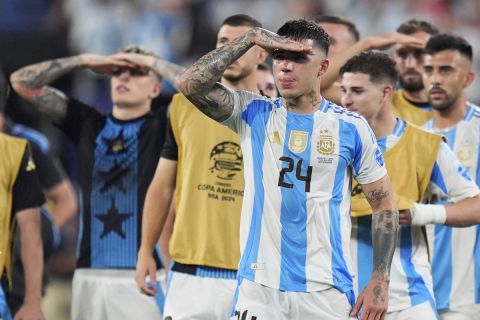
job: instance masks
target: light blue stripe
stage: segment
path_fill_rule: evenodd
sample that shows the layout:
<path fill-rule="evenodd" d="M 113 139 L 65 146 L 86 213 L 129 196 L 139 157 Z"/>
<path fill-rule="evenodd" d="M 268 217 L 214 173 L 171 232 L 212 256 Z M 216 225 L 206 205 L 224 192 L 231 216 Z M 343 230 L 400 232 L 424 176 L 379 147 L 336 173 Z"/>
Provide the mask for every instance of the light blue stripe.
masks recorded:
<path fill-rule="evenodd" d="M 444 310 L 449 308 L 449 303 L 452 285 L 452 228 L 442 225 L 435 225 L 435 230 L 434 249 L 432 261 L 432 274 L 435 298 L 437 306 L 437 310 Z"/>
<path fill-rule="evenodd" d="M 476 240 L 474 250 L 474 258 L 475 288 L 475 303 L 478 304 L 480 303 L 480 226 L 476 225 Z"/>
<path fill-rule="evenodd" d="M 156 303 L 162 315 L 163 315 L 165 302 L 165 295 L 161 286 L 160 282 L 157 281 L 156 285 L 155 300 Z"/>
<path fill-rule="evenodd" d="M 299 291 L 306 292 L 306 270 L 307 248 L 307 233 L 306 229 L 307 219 L 307 184 L 304 180 L 299 180 L 297 176 L 307 177 L 307 170 L 310 165 L 311 143 L 314 121 L 314 114 L 306 115 L 300 115 L 288 111 L 285 141 L 283 155 L 293 160 L 293 171 L 284 174 L 284 182 L 294 185 L 293 188 L 281 187 L 282 199 L 280 221 L 282 226 L 281 235 L 280 290 Z M 308 139 L 306 147 L 304 151 L 300 153 L 294 153 L 289 147 L 289 142 L 292 136 L 292 129 L 307 134 Z M 282 166 L 287 165 L 283 162 Z"/>
<path fill-rule="evenodd" d="M 431 305 L 435 305 L 434 300 L 429 291 L 423 279 L 419 273 L 415 269 L 415 267 L 412 261 L 412 236 L 411 227 L 403 225 L 400 230 L 400 254 L 402 266 L 409 286 L 409 294 L 412 306 L 417 305 L 426 301 L 429 301 Z"/>
<path fill-rule="evenodd" d="M 239 293 L 240 286 L 243 280 L 244 279 L 240 276 L 238 276 L 237 280 L 237 284 L 236 289 L 234 295 L 231 312 L 230 317 L 234 317 L 235 315 L 235 311 L 236 305 L 238 301 Z"/>
<path fill-rule="evenodd" d="M 259 113 L 254 115 L 256 104 L 250 104 L 242 117 L 248 123 L 246 119 L 250 119 L 251 133 L 251 147 L 253 170 L 254 188 L 254 199 L 252 217 L 250 228 L 247 241 L 245 247 L 239 266 L 239 273 L 244 277 L 253 281 L 255 280 L 255 271 L 251 269 L 251 264 L 257 261 L 261 231 L 261 224 L 263 215 L 265 191 L 263 185 L 263 172 L 264 150 L 264 146 L 266 138 L 266 127 L 270 114 L 269 110 L 263 110 L 261 118 Z M 272 106 L 269 105 L 271 111 Z"/>
<path fill-rule="evenodd" d="M 480 186 L 480 146 L 478 146 L 477 157 L 477 161 L 476 176 L 475 178 L 477 186 Z"/>
<path fill-rule="evenodd" d="M 16 136 L 21 137 L 33 143 L 41 149 L 42 153 L 47 154 L 50 149 L 50 143 L 45 135 L 29 127 L 19 124 L 14 124 L 11 130 L 11 134 Z"/>
<path fill-rule="evenodd" d="M 445 182 L 443 178 L 442 174 L 438 165 L 436 161 L 433 168 L 430 179 L 430 181 L 436 185 L 446 194 L 448 194 L 447 191 L 448 191 L 446 187 Z"/>
<path fill-rule="evenodd" d="M 471 120 L 475 110 L 471 105 L 470 103 L 466 104 L 468 105 L 468 109 L 464 117 L 465 122 L 466 121 L 470 121 Z"/>
<path fill-rule="evenodd" d="M 341 142 L 340 151 L 339 162 L 337 166 L 332 193 L 332 198 L 329 203 L 330 231 L 330 241 L 332 253 L 332 271 L 334 286 L 343 293 L 353 289 L 352 282 L 352 278 L 345 261 L 342 243 L 342 238 L 340 222 L 340 206 L 343 200 L 343 192 L 345 176 L 347 172 L 347 167 L 351 160 L 356 159 L 360 163 L 361 154 L 355 152 L 361 152 L 361 148 L 358 141 L 360 138 L 354 125 L 343 120 L 339 120 L 339 141 Z"/>
<path fill-rule="evenodd" d="M 12 320 L 12 317 L 6 300 L 6 296 L 2 286 L 0 286 L 0 319 L 3 320 Z"/>
<path fill-rule="evenodd" d="M 198 266 L 197 269 L 196 276 L 203 277 L 211 278 L 226 279 L 236 279 L 237 277 L 237 272 L 234 270 L 230 270 L 211 267 L 203 266 L 199 267 Z"/>
<path fill-rule="evenodd" d="M 397 137 L 400 137 L 403 133 L 405 131 L 406 125 L 405 121 L 399 118 L 395 118 L 397 119 L 397 122 L 393 131 L 392 134 L 393 135 Z"/>
<path fill-rule="evenodd" d="M 383 153 L 385 153 L 387 150 L 387 137 L 381 137 L 383 138 L 379 138 L 377 141 L 378 146 L 382 152 Z"/>
<path fill-rule="evenodd" d="M 373 269 L 373 255 L 372 232 L 371 226 L 372 222 L 372 215 L 356 218 L 357 222 L 357 266 L 358 292 L 362 292 L 362 291 L 370 281 Z"/>
<path fill-rule="evenodd" d="M 83 191 L 79 188 L 78 199 L 79 206 L 78 225 L 78 231 L 76 249 L 76 255 L 77 261 L 80 256 L 81 246 L 83 242 L 84 230 L 84 222 L 85 208 L 83 199 L 84 199 L 83 195 Z"/>
<path fill-rule="evenodd" d="M 454 150 L 455 144 L 455 140 L 456 138 L 457 128 L 455 127 L 450 130 L 444 131 L 435 131 L 438 133 L 444 135 L 447 141 L 447 143 L 451 150 Z"/>

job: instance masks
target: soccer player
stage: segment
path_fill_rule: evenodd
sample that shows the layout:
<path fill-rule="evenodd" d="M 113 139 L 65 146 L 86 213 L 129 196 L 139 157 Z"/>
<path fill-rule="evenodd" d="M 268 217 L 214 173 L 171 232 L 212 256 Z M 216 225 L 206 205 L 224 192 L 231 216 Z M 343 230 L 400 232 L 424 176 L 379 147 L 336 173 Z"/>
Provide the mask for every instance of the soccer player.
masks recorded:
<path fill-rule="evenodd" d="M 253 319 L 347 319 L 363 308 L 362 319 L 379 319 L 386 311 L 388 303 L 388 288 L 390 264 L 397 237 L 398 214 L 381 153 L 367 124 L 361 117 L 331 103 L 320 95 L 320 79 L 328 67 L 327 57 L 329 42 L 328 35 L 313 22 L 305 20 L 292 20 L 284 24 L 276 34 L 260 28 L 254 28 L 231 42 L 207 54 L 186 70 L 177 80 L 178 87 L 196 107 L 213 119 L 226 125 L 240 136 L 244 158 L 245 188 L 241 219 L 241 257 L 238 273 L 238 285 L 232 318 Z M 371 281 L 359 298 L 353 310 L 354 301 L 349 248 L 350 226 L 350 180 L 353 174 L 360 181 L 373 208 L 374 272 Z M 272 53 L 274 77 L 282 98 L 272 100 L 248 91 L 232 90 L 217 82 L 228 66 L 255 45 L 260 46 Z"/>
<path fill-rule="evenodd" d="M 30 319 L 43 320 L 44 318 L 41 308 L 41 289 L 43 266 L 43 249 L 40 231 L 40 207 L 45 200 L 39 181 L 35 165 L 33 161 L 29 146 L 26 140 L 10 136 L 0 132 L 0 238 L 0 273 L 4 277 L 0 289 L 0 319 L 11 320 L 13 312 L 15 319 Z M 6 297 L 12 283 L 12 234 L 15 223 L 19 229 L 20 235 L 21 260 L 24 267 L 25 294 L 19 309 L 14 312 L 8 307 Z M 2 112 L 6 103 L 7 82 L 0 78 L 0 112 Z"/>
<path fill-rule="evenodd" d="M 421 48 L 425 44 L 413 37 L 396 32 L 385 32 L 361 38 L 354 22 L 346 18 L 339 16 L 322 15 L 315 18 L 315 22 L 326 31 L 329 36 L 330 40 L 329 58 L 330 62 L 329 68 L 321 81 L 322 91 L 322 95 L 335 102 L 340 104 L 341 96 L 341 91 L 339 85 L 339 70 L 352 56 L 371 49 L 378 49 L 382 50 L 387 49 L 395 45 L 400 45 L 415 48 Z"/>
<path fill-rule="evenodd" d="M 423 52 L 423 47 L 430 37 L 438 33 L 438 29 L 431 23 L 423 20 L 411 19 L 397 27 L 397 32 L 403 34 L 416 38 L 422 42 L 422 47 L 414 47 L 407 44 L 396 44 L 394 58 L 396 62 L 396 67 L 400 74 L 399 80 L 401 89 L 395 92 L 393 99 L 394 112 L 403 119 L 420 126 L 430 119 L 432 115 L 431 108 L 423 82 L 422 76 Z"/>
<path fill-rule="evenodd" d="M 472 70 L 472 46 L 464 39 L 455 35 L 439 34 L 430 38 L 426 45 L 423 67 L 423 79 L 430 103 L 432 107 L 433 118 L 425 124 L 426 128 L 444 135 L 450 147 L 476 183 L 480 184 L 480 167 L 479 156 L 480 148 L 480 108 L 467 101 L 465 90 L 472 82 L 474 77 Z M 432 260 L 432 270 L 435 296 L 437 301 L 437 307 L 443 320 L 458 319 L 476 319 L 480 313 L 480 230 L 479 226 L 462 229 L 451 228 L 446 226 L 436 225 L 429 228 Z M 440 204 L 448 200 L 443 195 L 436 199 Z"/>
<path fill-rule="evenodd" d="M 459 226 L 470 225 L 480 222 L 480 191 L 470 178 L 462 174 L 463 168 L 440 136 L 426 131 L 395 117 L 392 110 L 392 100 L 398 75 L 395 64 L 387 54 L 369 51 L 353 57 L 341 68 L 342 103 L 348 110 L 357 112 L 366 118 L 376 136 L 378 144 L 382 150 L 400 211 L 400 222 L 409 224 L 401 226 L 398 240 L 392 264 L 390 286 L 390 301 L 386 319 L 437 319 L 427 246 L 424 229 L 420 224 L 437 223 Z M 357 290 L 361 291 L 368 282 L 372 268 L 371 211 L 359 185 L 355 185 L 352 194 L 352 250 L 356 272 L 355 283 Z M 434 196 L 441 187 L 453 204 L 442 206 L 420 204 L 424 198 Z M 409 226 L 411 213 L 413 212 L 413 226 Z"/>
<path fill-rule="evenodd" d="M 41 208 L 41 230 L 44 258 L 46 260 L 57 249 L 60 244 L 58 240 L 60 236 L 59 231 L 77 212 L 77 200 L 72 186 L 66 176 L 59 160 L 54 156 L 50 150 L 50 144 L 47 138 L 41 133 L 26 126 L 14 123 L 4 114 L 5 106 L 0 104 L 0 132 L 25 139 L 30 142 L 30 149 L 33 160 L 35 164 L 41 187 L 48 203 Z M 24 270 L 22 263 L 20 248 L 21 248 L 19 239 L 20 235 L 17 228 L 14 235 L 13 260 L 12 287 L 8 296 L 8 301 L 11 312 L 15 314 L 21 306 L 23 302 L 25 293 Z M 6 91 L 8 83 L 0 67 L 0 87 Z M 45 290 L 46 282 L 44 278 L 42 282 L 42 294 Z M 0 96 L 5 96 L 7 92 L 0 92 Z"/>
<path fill-rule="evenodd" d="M 151 101 L 160 94 L 162 74 L 167 79 L 173 79 L 178 67 L 160 60 L 148 49 L 137 46 L 128 46 L 119 53 L 109 56 L 85 54 L 42 62 L 21 68 L 11 75 L 11 84 L 18 94 L 29 101 L 63 130 L 76 146 L 78 151 L 80 184 L 82 191 L 82 208 L 79 231 L 79 252 L 73 282 L 72 311 L 71 319 L 153 319 L 161 317 L 162 297 L 160 289 L 156 299 L 139 294 L 134 279 L 134 272 L 141 234 L 142 209 L 147 188 L 154 174 L 164 140 L 166 128 L 166 113 L 161 110 L 151 110 Z M 87 68 L 97 72 L 111 75 L 111 95 L 113 103 L 112 114 L 105 115 L 49 86 L 54 80 L 77 68 Z M 159 251 L 154 250 L 158 269 L 160 266 Z M 160 287 L 159 282 L 151 285 Z"/>
<path fill-rule="evenodd" d="M 174 319 L 228 319 L 231 310 L 235 292 L 237 271 L 240 255 L 239 242 L 240 214 L 244 188 L 243 169 L 243 156 L 238 137 L 230 130 L 207 117 L 198 110 L 181 93 L 174 96 L 170 109 L 170 128 L 154 178 L 147 194 L 143 225 L 142 243 L 139 251 L 136 278 L 141 291 L 151 295 L 155 292 L 146 286 L 145 277 L 148 273 L 152 279 L 155 275 L 153 258 L 151 253 L 162 229 L 173 191 L 176 185 L 176 204 L 174 228 L 171 236 L 169 250 L 173 263 L 169 276 L 168 294 L 166 299 L 164 316 Z M 221 75 L 221 83 L 234 90 L 243 89 L 257 93 L 257 65 L 264 61 L 266 52 L 258 47 L 254 47 L 239 59 L 232 63 Z M 217 36 L 217 47 L 223 47 L 248 31 L 260 25 L 258 21 L 247 15 L 235 15 L 224 19 Z"/>

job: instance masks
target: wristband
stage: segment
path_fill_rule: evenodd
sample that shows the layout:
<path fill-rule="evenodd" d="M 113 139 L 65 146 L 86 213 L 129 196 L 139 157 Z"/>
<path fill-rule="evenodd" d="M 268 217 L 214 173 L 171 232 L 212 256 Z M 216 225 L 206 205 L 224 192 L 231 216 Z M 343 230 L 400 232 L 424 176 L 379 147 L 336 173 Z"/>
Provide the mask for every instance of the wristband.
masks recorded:
<path fill-rule="evenodd" d="M 445 206 L 441 205 L 423 204 L 415 203 L 413 208 L 411 209 L 412 221 L 411 225 L 421 226 L 429 224 L 444 224 L 447 218 L 447 214 Z"/>

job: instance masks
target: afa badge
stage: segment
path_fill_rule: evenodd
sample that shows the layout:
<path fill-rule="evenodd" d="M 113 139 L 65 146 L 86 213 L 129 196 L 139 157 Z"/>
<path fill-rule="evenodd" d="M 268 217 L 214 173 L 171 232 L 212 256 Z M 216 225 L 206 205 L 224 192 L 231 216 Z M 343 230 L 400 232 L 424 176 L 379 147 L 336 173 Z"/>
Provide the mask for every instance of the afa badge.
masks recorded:
<path fill-rule="evenodd" d="M 299 153 L 304 152 L 306 148 L 308 143 L 308 133 L 309 132 L 292 130 L 290 134 L 289 140 L 289 144 L 288 145 L 290 150 L 295 153 Z"/>
<path fill-rule="evenodd" d="M 332 135 L 330 134 L 329 133 L 327 129 L 323 130 L 325 131 L 320 131 L 319 139 L 317 143 L 317 150 L 320 154 L 325 155 L 330 155 L 334 153 L 335 147 L 335 146 Z"/>

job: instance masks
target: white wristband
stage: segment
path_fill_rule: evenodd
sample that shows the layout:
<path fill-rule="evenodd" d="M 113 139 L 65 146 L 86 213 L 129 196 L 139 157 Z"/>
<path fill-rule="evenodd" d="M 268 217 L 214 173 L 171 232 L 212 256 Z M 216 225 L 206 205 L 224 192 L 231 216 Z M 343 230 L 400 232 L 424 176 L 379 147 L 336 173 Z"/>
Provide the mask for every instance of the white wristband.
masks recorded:
<path fill-rule="evenodd" d="M 429 224 L 444 224 L 447 218 L 447 214 L 445 206 L 441 205 L 421 204 L 415 203 L 413 208 L 411 210 L 412 221 L 411 225 L 421 226 Z"/>

